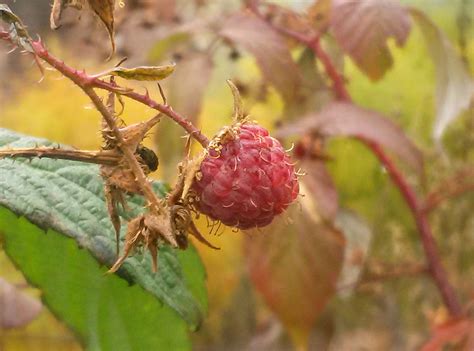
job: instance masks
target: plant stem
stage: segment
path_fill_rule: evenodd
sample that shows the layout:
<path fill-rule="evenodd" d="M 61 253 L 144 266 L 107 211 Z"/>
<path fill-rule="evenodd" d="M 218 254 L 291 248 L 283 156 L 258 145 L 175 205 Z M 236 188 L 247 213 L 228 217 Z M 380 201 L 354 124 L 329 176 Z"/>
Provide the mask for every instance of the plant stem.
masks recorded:
<path fill-rule="evenodd" d="M 70 67 L 50 54 L 45 48 L 40 41 L 35 41 L 31 43 L 36 55 L 46 62 L 72 81 L 83 90 L 103 117 L 116 139 L 118 147 L 122 152 L 126 160 L 136 179 L 136 181 L 149 204 L 152 210 L 156 213 L 162 213 L 162 207 L 159 200 L 153 190 L 132 150 L 127 145 L 116 123 L 113 115 L 107 108 L 101 99 L 96 93 L 91 83 L 95 79 L 89 76 Z"/>
<path fill-rule="evenodd" d="M 65 75 L 81 88 L 86 87 L 98 88 L 123 95 L 148 106 L 168 116 L 178 124 L 206 149 L 209 142 L 208 138 L 196 127 L 189 120 L 173 110 L 170 106 L 159 103 L 150 98 L 149 94 L 140 94 L 130 89 L 123 88 L 115 84 L 106 82 L 96 77 L 89 75 L 84 71 L 77 70 L 65 64 L 50 53 L 44 46 L 42 42 L 40 40 L 31 42 L 31 44 L 37 56 Z M 10 38 L 6 32 L 0 32 L 0 39 L 10 40 Z"/>
<path fill-rule="evenodd" d="M 443 301 L 452 316 L 455 317 L 462 315 L 462 308 L 456 293 L 453 287 L 450 283 L 446 272 L 442 264 L 429 222 L 415 191 L 409 184 L 393 162 L 386 154 L 380 145 L 372 141 L 359 137 L 357 139 L 364 143 L 377 157 L 388 173 L 393 182 L 398 188 L 411 211 L 417 227 L 428 264 L 429 272 L 437 287 L 440 292 Z M 341 100 L 352 101 L 349 93 L 346 88 L 343 76 L 338 72 L 329 56 L 322 48 L 320 42 L 320 38 L 319 33 L 308 35 L 296 32 L 274 25 L 268 21 L 258 12 L 258 8 L 254 1 L 250 7 L 251 11 L 271 25 L 278 31 L 299 42 L 312 50 L 319 59 L 323 65 L 327 74 L 333 83 L 333 90 L 337 98 Z"/>

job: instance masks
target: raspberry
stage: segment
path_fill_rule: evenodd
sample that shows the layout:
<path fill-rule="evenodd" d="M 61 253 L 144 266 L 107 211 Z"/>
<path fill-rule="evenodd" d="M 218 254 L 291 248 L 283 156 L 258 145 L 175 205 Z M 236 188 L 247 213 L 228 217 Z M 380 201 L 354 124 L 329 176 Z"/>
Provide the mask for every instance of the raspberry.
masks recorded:
<path fill-rule="evenodd" d="M 218 220 L 227 225 L 242 229 L 265 226 L 272 222 L 273 218 L 284 211 L 295 199 L 299 192 L 298 180 L 289 157 L 279 141 L 270 136 L 267 130 L 257 124 L 249 123 L 238 123 L 233 127 L 226 130 L 212 142 L 196 176 L 192 187 L 197 196 L 196 206 L 197 210 L 214 220 Z"/>

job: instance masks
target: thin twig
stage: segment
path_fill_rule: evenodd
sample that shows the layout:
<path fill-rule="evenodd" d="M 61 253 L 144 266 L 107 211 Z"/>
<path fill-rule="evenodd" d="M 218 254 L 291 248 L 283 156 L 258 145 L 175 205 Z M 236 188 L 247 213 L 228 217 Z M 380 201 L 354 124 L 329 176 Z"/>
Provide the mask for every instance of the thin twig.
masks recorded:
<path fill-rule="evenodd" d="M 168 116 L 184 129 L 197 141 L 205 148 L 209 143 L 208 138 L 195 126 L 186 118 L 173 110 L 169 105 L 161 104 L 150 98 L 149 94 L 140 94 L 130 89 L 121 87 L 116 84 L 104 81 L 98 78 L 88 74 L 84 70 L 80 71 L 69 66 L 54 56 L 46 49 L 40 39 L 36 41 L 32 41 L 31 45 L 35 51 L 36 55 L 69 78 L 76 84 L 81 87 L 88 87 L 97 88 L 120 94 L 139 102 Z M 0 31 L 0 38 L 12 43 L 9 33 Z"/>
<path fill-rule="evenodd" d="M 424 211 L 428 213 L 435 209 L 441 203 L 446 200 L 459 196 L 474 190 L 474 168 L 468 168 L 458 172 L 458 173 L 448 179 L 444 181 L 431 192 L 426 196 L 424 207 Z"/>
<path fill-rule="evenodd" d="M 88 150 L 63 149 L 47 147 L 36 147 L 33 148 L 0 149 L 0 159 L 6 157 L 12 158 L 21 157 L 25 157 L 29 158 L 33 157 L 42 158 L 61 159 L 91 163 L 104 165 L 117 166 L 123 156 L 113 150 L 90 151 Z"/>
<path fill-rule="evenodd" d="M 338 287 L 337 291 L 343 291 L 347 289 L 357 289 L 370 284 L 385 282 L 386 281 L 401 278 L 418 276 L 429 272 L 428 268 L 426 264 L 416 263 L 406 263 L 398 264 L 395 266 L 385 266 L 381 267 L 379 263 L 375 268 L 377 269 L 371 269 L 371 263 L 367 264 L 367 269 L 359 280 L 355 282 L 346 284 Z"/>
<path fill-rule="evenodd" d="M 374 153 L 387 171 L 394 184 L 398 187 L 412 213 L 418 229 L 427 261 L 430 273 L 440 293 L 444 303 L 450 311 L 451 315 L 456 317 L 462 315 L 462 308 L 456 293 L 449 281 L 445 270 L 442 264 L 429 222 L 414 189 L 409 184 L 393 162 L 385 153 L 382 147 L 378 144 L 363 138 L 357 138 L 362 142 Z M 330 58 L 320 45 L 320 39 L 318 35 L 314 36 L 309 36 L 282 28 L 273 24 L 266 19 L 258 11 L 258 1 L 252 0 L 251 11 L 261 18 L 265 20 L 278 31 L 294 39 L 312 50 L 319 59 L 323 65 L 327 74 L 333 83 L 333 90 L 336 96 L 341 100 L 352 101 L 349 93 L 346 88 L 343 76 L 338 72 Z"/>
<path fill-rule="evenodd" d="M 31 43 L 37 56 L 46 62 L 72 81 L 82 89 L 86 95 L 90 98 L 94 105 L 103 117 L 114 136 L 117 142 L 117 144 L 134 175 L 141 191 L 147 200 L 151 209 L 157 213 L 162 213 L 162 208 L 160 202 L 147 179 L 133 151 L 129 148 L 125 142 L 121 132 L 116 124 L 114 117 L 94 90 L 92 83 L 95 80 L 89 76 L 83 71 L 76 70 L 68 66 L 63 62 L 57 59 L 48 52 L 40 41 L 35 41 Z"/>

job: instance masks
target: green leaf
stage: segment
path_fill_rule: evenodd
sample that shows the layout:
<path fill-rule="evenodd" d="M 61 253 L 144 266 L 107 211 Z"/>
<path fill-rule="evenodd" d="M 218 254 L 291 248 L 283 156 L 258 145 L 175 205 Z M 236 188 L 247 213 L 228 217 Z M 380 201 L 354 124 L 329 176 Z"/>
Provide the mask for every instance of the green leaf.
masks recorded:
<path fill-rule="evenodd" d="M 114 231 L 108 217 L 103 192 L 103 183 L 97 166 L 62 160 L 40 159 L 27 160 L 23 159 L 1 159 L 0 164 L 0 206 L 4 206 L 19 215 L 24 216 L 41 229 L 52 229 L 76 240 L 79 246 L 86 249 L 102 264 L 109 266 L 115 261 Z M 118 274 L 124 278 L 139 285 L 165 304 L 174 310 L 194 329 L 200 325 L 206 304 L 204 283 L 205 275 L 204 270 L 195 250 L 191 248 L 177 255 L 175 250 L 165 246 L 159 250 L 159 272 L 155 275 L 151 270 L 151 260 L 149 255 L 129 257 Z M 18 134 L 4 129 L 0 129 L 0 147 L 32 147 L 36 145 L 53 146 L 51 142 Z M 139 198 L 132 198 L 129 202 L 132 216 L 142 211 L 143 200 Z M 162 197 L 167 189 L 163 184 L 156 182 L 155 189 Z M 53 256 L 55 250 L 41 252 L 37 250 L 37 255 Z M 9 229 L 0 220 L 0 230 Z"/>
<path fill-rule="evenodd" d="M 84 347 L 90 350 L 184 350 L 190 349 L 185 322 L 170 308 L 160 302 L 137 285 L 130 286 L 127 282 L 116 275 L 106 275 L 106 267 L 99 265 L 87 251 L 78 249 L 76 241 L 53 230 L 45 232 L 24 218 L 19 217 L 3 207 L 0 211 L 0 222 L 5 250 L 17 267 L 21 269 L 28 281 L 41 288 L 43 301 L 49 306 L 50 310 L 62 320 L 73 330 Z"/>

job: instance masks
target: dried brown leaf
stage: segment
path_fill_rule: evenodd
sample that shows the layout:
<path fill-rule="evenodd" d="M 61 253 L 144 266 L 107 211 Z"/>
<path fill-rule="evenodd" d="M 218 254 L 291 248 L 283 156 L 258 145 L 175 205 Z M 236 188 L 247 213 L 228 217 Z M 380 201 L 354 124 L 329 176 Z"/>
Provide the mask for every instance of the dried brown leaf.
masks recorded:
<path fill-rule="evenodd" d="M 81 10 L 85 4 L 85 0 L 54 0 L 52 7 L 50 19 L 50 25 L 53 30 L 60 28 L 60 22 L 63 10 L 68 7 L 72 7 Z"/>
<path fill-rule="evenodd" d="M 345 52 L 350 55 L 359 68 L 373 80 L 379 80 L 393 64 L 393 60 L 387 45 L 388 38 L 394 38 L 398 46 L 403 46 L 410 32 L 411 24 L 409 13 L 397 0 L 333 0 L 331 15 L 331 25 L 336 39 Z"/>
<path fill-rule="evenodd" d="M 332 102 L 319 112 L 311 114 L 281 128 L 275 133 L 277 137 L 284 137 L 292 135 L 303 135 L 307 133 L 315 132 L 325 136 L 350 136 L 365 139 L 379 144 L 389 149 L 412 167 L 420 174 L 423 172 L 423 157 L 421 152 L 416 146 L 405 134 L 403 130 L 390 120 L 377 112 L 366 109 L 350 103 L 338 102 Z"/>
<path fill-rule="evenodd" d="M 1 278 L 0 279 L 0 329 L 20 328 L 28 324 L 38 316 L 42 309 L 42 304 L 37 300 L 27 295 L 18 289 L 18 288 Z"/>
<path fill-rule="evenodd" d="M 109 58 L 115 53 L 114 26 L 114 16 L 115 0 L 87 0 L 90 6 L 93 11 L 100 19 L 105 26 L 108 32 L 112 48 Z"/>
<path fill-rule="evenodd" d="M 230 17 L 223 23 L 219 34 L 234 44 L 242 47 L 254 56 L 262 72 L 265 79 L 275 86 L 286 101 L 292 101 L 295 97 L 295 93 L 301 82 L 301 77 L 297 67 L 291 56 L 287 45 L 281 36 L 276 33 L 273 28 L 263 20 L 250 13 L 237 13 Z"/>

